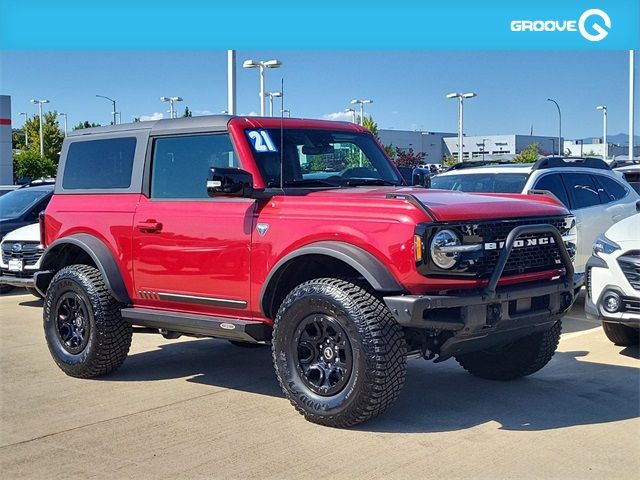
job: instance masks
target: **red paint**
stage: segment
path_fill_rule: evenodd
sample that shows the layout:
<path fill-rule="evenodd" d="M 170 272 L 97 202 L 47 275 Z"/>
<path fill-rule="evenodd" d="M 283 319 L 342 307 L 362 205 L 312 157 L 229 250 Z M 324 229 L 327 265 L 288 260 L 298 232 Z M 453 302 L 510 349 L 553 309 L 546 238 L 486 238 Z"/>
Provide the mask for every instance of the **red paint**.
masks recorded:
<path fill-rule="evenodd" d="M 254 318 L 272 322 L 261 317 L 259 299 L 266 278 L 281 258 L 299 248 L 318 241 L 333 240 L 353 244 L 369 252 L 382 262 L 408 293 L 416 294 L 453 289 L 478 288 L 487 280 L 426 278 L 415 269 L 413 247 L 413 235 L 416 224 L 431 221 L 424 211 L 403 199 L 385 198 L 390 192 L 411 193 L 424 203 L 438 222 L 497 219 L 568 214 L 566 210 L 546 198 L 517 195 L 472 195 L 456 192 L 404 187 L 359 187 L 322 191 L 300 196 L 276 196 L 268 200 L 208 199 L 193 201 L 152 201 L 140 194 L 112 195 L 54 195 L 45 214 L 47 242 L 78 232 L 88 233 L 103 241 L 111 251 L 122 272 L 127 290 L 135 305 L 172 310 L 206 313 L 237 318 Z M 280 126 L 280 118 L 234 118 L 229 123 L 229 129 L 243 168 L 253 174 L 256 189 L 264 186 L 244 132 L 248 128 L 275 128 Z M 138 290 L 159 291 L 248 302 L 246 309 L 153 300 L 139 294 Z M 362 127 L 353 124 L 312 120 L 284 119 L 286 128 L 328 128 L 362 132 Z M 554 277 L 559 274 L 559 269 L 545 272 L 502 278 L 500 284 L 518 283 Z M 136 225 L 150 221 L 163 224 L 159 232 L 142 232 Z M 267 233 L 263 237 L 257 234 L 256 223 L 268 223 Z"/>
<path fill-rule="evenodd" d="M 0 125 L 11 125 L 11 119 L 9 118 L 0 118 Z"/>

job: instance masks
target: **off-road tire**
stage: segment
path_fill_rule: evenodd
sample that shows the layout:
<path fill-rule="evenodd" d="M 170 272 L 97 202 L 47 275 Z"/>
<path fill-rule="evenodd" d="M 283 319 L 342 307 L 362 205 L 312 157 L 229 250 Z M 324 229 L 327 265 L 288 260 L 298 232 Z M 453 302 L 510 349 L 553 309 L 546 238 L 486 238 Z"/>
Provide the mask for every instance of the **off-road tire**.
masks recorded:
<path fill-rule="evenodd" d="M 295 409 L 311 422 L 327 426 L 343 428 L 355 425 L 377 416 L 389 407 L 397 398 L 404 383 L 406 371 L 406 343 L 401 328 L 384 304 L 362 285 L 339 279 L 323 278 L 309 281 L 298 286 L 289 293 L 278 310 L 273 331 L 272 352 L 276 375 L 285 394 Z M 297 365 L 299 353 L 295 344 L 296 332 L 306 319 L 315 315 L 329 316 L 341 327 L 351 347 L 352 357 L 350 376 L 345 375 L 346 385 L 338 392 L 329 396 L 320 395 L 310 389 L 303 380 Z"/>
<path fill-rule="evenodd" d="M 38 291 L 36 288 L 31 287 L 27 287 L 26 290 L 32 295 L 38 298 L 38 299 L 42 299 L 43 297 Z"/>
<path fill-rule="evenodd" d="M 607 322 L 603 322 L 603 330 L 608 339 L 616 345 L 623 346 L 631 346 L 639 344 L 640 335 L 640 331 L 635 328 L 620 324 Z"/>
<path fill-rule="evenodd" d="M 121 313 L 122 304 L 114 299 L 97 268 L 85 265 L 71 265 L 57 272 L 48 288 L 44 303 L 43 316 L 45 336 L 50 352 L 57 365 L 69 376 L 81 378 L 89 378 L 107 374 L 117 369 L 125 360 L 131 344 L 133 330 L 131 325 L 122 318 Z M 64 294 L 76 294 L 84 302 L 88 315 L 89 330 L 87 343 L 83 350 L 77 353 L 70 353 L 65 347 L 60 337 L 58 325 L 58 304 Z"/>
<path fill-rule="evenodd" d="M 503 346 L 456 356 L 458 363 L 466 370 L 475 376 L 486 379 L 506 381 L 530 375 L 541 369 L 551 360 L 558 346 L 561 330 L 561 321 L 559 320 L 548 330 L 534 333 Z"/>
<path fill-rule="evenodd" d="M 16 288 L 12 285 L 8 285 L 5 284 L 1 285 L 0 286 L 0 294 L 5 294 L 10 292 Z"/>

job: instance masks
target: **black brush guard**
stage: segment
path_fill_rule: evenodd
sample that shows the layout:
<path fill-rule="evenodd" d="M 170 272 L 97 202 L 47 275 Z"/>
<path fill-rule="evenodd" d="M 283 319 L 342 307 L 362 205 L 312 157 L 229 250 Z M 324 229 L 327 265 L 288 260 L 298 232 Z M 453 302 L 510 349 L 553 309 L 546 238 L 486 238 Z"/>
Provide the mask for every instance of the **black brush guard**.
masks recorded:
<path fill-rule="evenodd" d="M 574 268 L 560 233 L 553 225 L 545 224 L 516 226 L 508 235 L 493 272 L 486 287 L 481 291 L 451 295 L 408 295 L 384 297 L 384 301 L 398 322 L 405 327 L 453 332 L 451 336 L 440 346 L 438 362 L 459 354 L 480 350 L 511 341 L 535 332 L 549 328 L 570 308 L 574 300 Z M 497 287 L 517 238 L 528 234 L 550 234 L 554 239 L 560 252 L 564 274 L 555 280 L 531 282 L 514 286 Z"/>

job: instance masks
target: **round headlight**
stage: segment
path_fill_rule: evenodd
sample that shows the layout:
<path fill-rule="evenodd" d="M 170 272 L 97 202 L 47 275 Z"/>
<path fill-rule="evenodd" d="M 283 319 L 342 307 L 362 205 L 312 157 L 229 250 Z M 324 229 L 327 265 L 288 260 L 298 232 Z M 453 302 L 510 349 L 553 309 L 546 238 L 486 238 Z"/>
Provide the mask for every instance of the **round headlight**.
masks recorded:
<path fill-rule="evenodd" d="M 461 240 L 455 232 L 451 230 L 441 230 L 434 235 L 431 241 L 430 248 L 431 257 L 436 266 L 442 269 L 452 269 L 456 264 L 460 256 L 460 252 L 452 252 L 450 247 L 455 247 L 461 245 Z"/>

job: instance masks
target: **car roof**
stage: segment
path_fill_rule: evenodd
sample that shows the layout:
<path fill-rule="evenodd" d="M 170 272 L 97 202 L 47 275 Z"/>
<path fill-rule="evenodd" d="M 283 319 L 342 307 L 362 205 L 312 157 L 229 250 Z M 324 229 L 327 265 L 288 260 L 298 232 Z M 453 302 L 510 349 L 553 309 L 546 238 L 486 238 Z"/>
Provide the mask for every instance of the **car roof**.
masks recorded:
<path fill-rule="evenodd" d="M 54 187 L 54 184 L 45 184 L 43 185 L 26 185 L 20 188 L 15 190 L 15 191 L 20 190 L 25 190 L 46 191 L 53 191 Z"/>
<path fill-rule="evenodd" d="M 513 173 L 530 173 L 533 167 L 533 164 L 500 164 L 494 165 L 480 165 L 476 167 L 469 167 L 462 169 L 457 169 L 439 174 L 437 176 L 445 176 L 457 174 L 490 173 L 502 173 L 506 172 Z"/>

